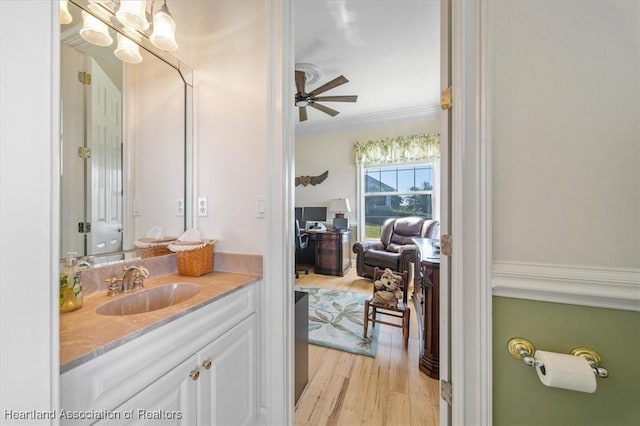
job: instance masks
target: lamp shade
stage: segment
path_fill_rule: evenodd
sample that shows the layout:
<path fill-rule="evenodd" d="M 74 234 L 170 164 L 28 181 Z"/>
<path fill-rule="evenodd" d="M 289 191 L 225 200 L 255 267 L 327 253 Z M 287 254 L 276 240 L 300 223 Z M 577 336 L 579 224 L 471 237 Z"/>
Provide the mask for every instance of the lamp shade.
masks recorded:
<path fill-rule="evenodd" d="M 341 199 L 332 199 L 330 204 L 329 211 L 331 212 L 335 212 L 337 217 L 343 217 L 345 212 L 349 212 L 351 211 L 350 207 L 349 200 L 340 198 Z"/>
<path fill-rule="evenodd" d="M 168 10 L 168 9 L 165 3 L 158 11 L 154 13 L 153 20 L 153 32 L 149 40 L 157 47 L 166 51 L 175 51 L 178 47 L 175 37 L 176 24 Z"/>
<path fill-rule="evenodd" d="M 93 16 L 82 10 L 83 27 L 79 32 L 83 39 L 92 44 L 100 46 L 110 46 L 114 41 L 109 33 L 109 30 L 106 24 Z"/>
<path fill-rule="evenodd" d="M 119 8 L 116 14 L 117 19 L 124 25 L 133 29 L 142 31 L 147 29 L 150 25 L 146 17 L 146 0 L 121 0 Z"/>
<path fill-rule="evenodd" d="M 142 62 L 142 57 L 140 53 L 139 46 L 131 40 L 118 32 L 117 37 L 118 45 L 114 52 L 115 56 L 124 62 L 128 63 L 135 64 Z"/>
<path fill-rule="evenodd" d="M 60 23 L 63 24 L 68 24 L 72 22 L 73 18 L 68 9 L 68 0 L 60 0 L 59 7 L 60 19 Z"/>

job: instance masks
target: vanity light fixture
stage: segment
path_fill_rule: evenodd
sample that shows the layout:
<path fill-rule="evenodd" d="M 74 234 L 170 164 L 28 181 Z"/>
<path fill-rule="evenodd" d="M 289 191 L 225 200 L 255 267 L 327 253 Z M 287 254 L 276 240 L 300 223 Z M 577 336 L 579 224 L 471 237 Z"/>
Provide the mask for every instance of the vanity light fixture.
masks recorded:
<path fill-rule="evenodd" d="M 73 18 L 68 9 L 68 0 L 60 0 L 59 4 L 60 22 L 62 24 L 68 24 L 72 22 Z"/>
<path fill-rule="evenodd" d="M 146 0 L 121 0 L 120 5 L 116 13 L 117 19 L 124 25 L 131 28 L 131 29 L 143 31 L 149 28 L 149 23 L 146 16 Z"/>
<path fill-rule="evenodd" d="M 134 42 L 127 37 L 119 33 L 117 35 L 117 47 L 114 52 L 115 56 L 124 62 L 134 64 L 140 63 L 143 59 L 140 53 L 139 46 Z"/>
<path fill-rule="evenodd" d="M 153 32 L 149 39 L 157 48 L 167 51 L 174 51 L 178 49 L 178 46 L 175 37 L 176 24 L 166 5 L 166 0 L 165 0 L 163 6 L 153 14 Z"/>
<path fill-rule="evenodd" d="M 110 46 L 114 41 L 109 33 L 109 30 L 106 24 L 85 11 L 82 11 L 83 27 L 79 32 L 82 38 L 92 44 L 99 46 Z"/>

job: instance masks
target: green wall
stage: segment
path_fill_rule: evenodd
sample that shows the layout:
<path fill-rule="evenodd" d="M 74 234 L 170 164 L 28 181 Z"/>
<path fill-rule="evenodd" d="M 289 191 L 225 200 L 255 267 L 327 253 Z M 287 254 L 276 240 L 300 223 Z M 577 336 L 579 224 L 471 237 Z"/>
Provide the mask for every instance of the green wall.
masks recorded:
<path fill-rule="evenodd" d="M 635 312 L 498 297 L 493 297 L 493 417 L 495 426 L 508 426 L 529 425 L 552 426 L 556 425 L 605 426 L 640 425 L 640 313 Z M 514 336 L 528 339 L 537 349 L 568 354 L 574 347 L 589 347 L 597 351 L 603 359 L 602 366 L 608 370 L 610 377 L 597 380 L 598 389 L 592 394 L 547 387 L 540 382 L 533 367 L 528 367 L 507 352 L 507 341 Z"/>

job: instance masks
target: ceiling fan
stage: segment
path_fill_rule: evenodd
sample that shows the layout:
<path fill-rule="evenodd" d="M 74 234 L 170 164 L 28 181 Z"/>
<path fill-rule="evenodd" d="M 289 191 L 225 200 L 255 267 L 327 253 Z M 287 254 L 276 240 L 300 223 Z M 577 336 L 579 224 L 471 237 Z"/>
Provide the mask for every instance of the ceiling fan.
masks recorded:
<path fill-rule="evenodd" d="M 357 102 L 357 95 L 331 96 L 316 96 L 322 93 L 348 82 L 348 80 L 342 75 L 317 88 L 309 93 L 305 92 L 305 71 L 295 70 L 295 80 L 297 93 L 295 95 L 295 104 L 299 109 L 299 121 L 307 121 L 307 115 L 306 107 L 310 106 L 333 117 L 340 113 L 333 109 L 323 105 L 317 102 Z"/>

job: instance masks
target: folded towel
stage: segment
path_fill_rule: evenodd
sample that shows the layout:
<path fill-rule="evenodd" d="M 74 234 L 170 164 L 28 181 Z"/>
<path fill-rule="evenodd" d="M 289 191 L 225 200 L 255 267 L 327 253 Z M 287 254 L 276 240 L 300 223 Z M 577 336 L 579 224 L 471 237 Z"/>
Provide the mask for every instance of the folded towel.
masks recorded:
<path fill-rule="evenodd" d="M 198 249 L 204 247 L 208 244 L 213 244 L 217 241 L 203 238 L 202 233 L 196 228 L 189 228 L 177 239 L 177 241 L 173 242 L 168 246 L 169 250 L 175 252 L 188 251 Z"/>
<path fill-rule="evenodd" d="M 196 243 L 197 242 L 201 243 L 203 240 L 201 233 L 197 228 L 188 228 L 178 239 L 178 241 L 183 242 L 192 242 Z"/>
<path fill-rule="evenodd" d="M 164 238 L 163 228 L 160 226 L 153 226 L 147 233 L 146 237 L 149 238 L 156 240 L 160 240 L 160 239 Z"/>

